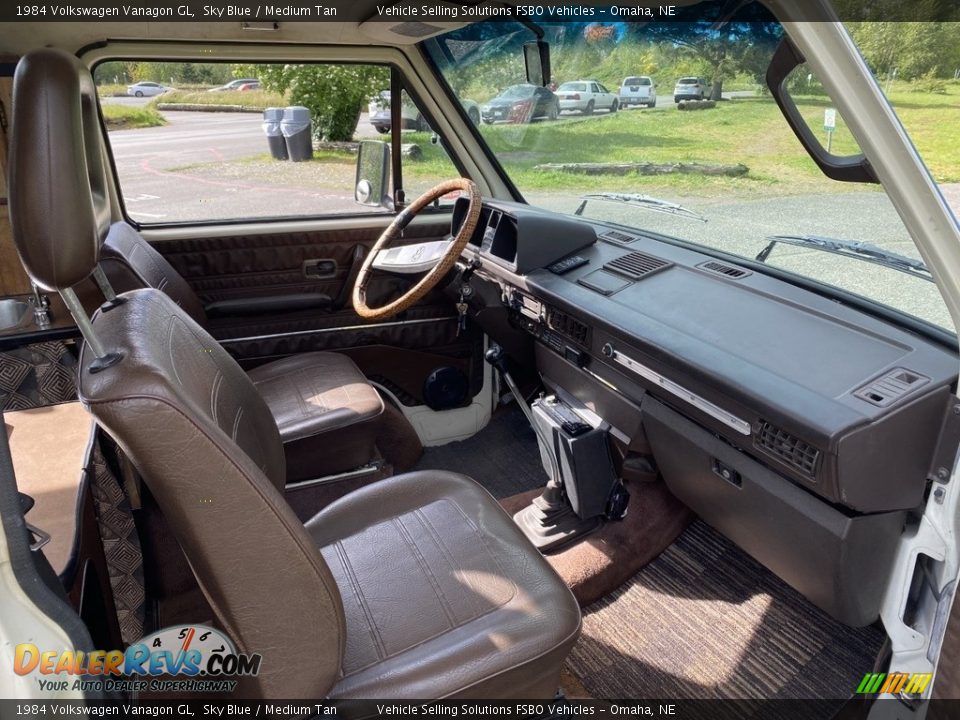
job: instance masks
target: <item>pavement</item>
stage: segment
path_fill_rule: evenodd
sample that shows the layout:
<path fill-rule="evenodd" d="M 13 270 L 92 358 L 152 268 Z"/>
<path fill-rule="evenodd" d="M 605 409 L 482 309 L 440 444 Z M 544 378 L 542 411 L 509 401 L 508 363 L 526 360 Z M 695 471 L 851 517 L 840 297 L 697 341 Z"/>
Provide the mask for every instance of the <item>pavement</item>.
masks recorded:
<path fill-rule="evenodd" d="M 138 98 L 133 96 L 101 96 L 100 99 L 101 104 L 120 105 L 135 107 L 143 107 L 154 98 L 142 97 Z"/>
<path fill-rule="evenodd" d="M 352 177 L 345 187 L 339 182 L 334 186 L 282 186 L 270 181 L 269 172 L 253 166 L 249 177 L 210 177 L 203 166 L 222 168 L 226 164 L 241 166 L 252 159 L 269 155 L 268 143 L 262 129 L 262 116 L 258 113 L 166 112 L 167 126 L 111 131 L 110 138 L 115 162 L 127 209 L 132 218 L 144 222 L 161 222 L 175 220 L 197 220 L 221 217 L 267 217 L 288 214 L 286 206 L 293 199 L 304 215 L 335 211 L 330 205 L 353 208 Z M 370 124 L 366 114 L 361 114 L 356 135 L 362 138 L 380 137 Z"/>

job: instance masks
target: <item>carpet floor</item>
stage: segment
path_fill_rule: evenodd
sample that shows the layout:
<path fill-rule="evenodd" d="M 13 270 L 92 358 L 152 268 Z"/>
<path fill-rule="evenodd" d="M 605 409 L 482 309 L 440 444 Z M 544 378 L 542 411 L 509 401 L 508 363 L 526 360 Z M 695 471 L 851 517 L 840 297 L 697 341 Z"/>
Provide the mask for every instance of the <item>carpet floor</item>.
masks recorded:
<path fill-rule="evenodd" d="M 568 661 L 568 667 L 593 697 L 658 699 L 847 698 L 872 665 L 884 638 L 878 627 L 851 629 L 832 619 L 700 520 L 694 522 L 670 547 L 623 586 L 585 610 L 583 634 Z M 756 713 L 769 715 L 770 707 L 757 706 Z M 740 717 L 749 709 L 749 704 L 736 707 Z M 703 711 L 716 712 L 717 706 L 709 705 Z"/>
<path fill-rule="evenodd" d="M 436 447 L 425 448 L 422 456 L 412 470 L 440 469 L 469 475 L 498 499 L 524 492 L 544 485 L 548 479 L 542 467 L 536 437 L 522 411 L 514 405 L 499 408 L 484 429 L 468 439 Z"/>
<path fill-rule="evenodd" d="M 657 483 L 635 488 L 626 521 L 610 524 L 578 546 L 547 556 L 583 602 L 604 596 L 584 609 L 583 632 L 567 663 L 567 685 L 583 688 L 570 696 L 628 699 L 745 699 L 729 709 L 738 717 L 776 717 L 775 707 L 748 702 L 753 699 L 836 698 L 838 709 L 873 665 L 884 636 L 878 628 L 851 629 L 835 621 L 702 521 L 695 521 L 673 541 L 687 523 L 686 510 Z M 510 513 L 525 504 L 546 481 L 533 432 L 518 407 L 501 408 L 483 431 L 468 440 L 426 449 L 416 469 L 443 469 L 470 475 L 497 497 Z M 722 707 L 712 703 L 685 708 L 715 718 Z M 823 705 L 810 706 L 811 717 L 822 717 Z M 634 566 L 629 574 L 620 571 L 627 565 Z"/>

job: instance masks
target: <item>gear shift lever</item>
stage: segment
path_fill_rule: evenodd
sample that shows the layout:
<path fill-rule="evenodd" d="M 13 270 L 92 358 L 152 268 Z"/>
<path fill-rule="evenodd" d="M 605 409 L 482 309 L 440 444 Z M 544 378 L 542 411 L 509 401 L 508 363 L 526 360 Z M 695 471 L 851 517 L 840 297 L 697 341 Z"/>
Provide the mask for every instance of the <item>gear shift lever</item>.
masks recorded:
<path fill-rule="evenodd" d="M 539 550 L 545 551 L 569 542 L 578 535 L 596 528 L 599 521 L 594 519 L 585 523 L 575 515 L 564 495 L 564 482 L 553 439 L 536 420 L 508 369 L 508 361 L 505 351 L 498 344 L 492 344 L 485 353 L 485 360 L 499 372 L 538 438 L 542 454 L 547 459 L 550 466 L 549 477 L 542 493 L 528 506 L 514 515 L 514 520 Z"/>
<path fill-rule="evenodd" d="M 534 430 L 540 440 L 541 444 L 549 458 L 551 466 L 551 476 L 547 485 L 548 489 L 553 483 L 559 489 L 562 485 L 557 458 L 551 439 L 547 438 L 536 422 L 530 408 L 527 404 L 516 383 L 509 372 L 507 355 L 500 345 L 493 343 L 485 353 L 485 360 L 497 370 L 506 383 L 517 404 L 523 412 L 528 422 Z"/>

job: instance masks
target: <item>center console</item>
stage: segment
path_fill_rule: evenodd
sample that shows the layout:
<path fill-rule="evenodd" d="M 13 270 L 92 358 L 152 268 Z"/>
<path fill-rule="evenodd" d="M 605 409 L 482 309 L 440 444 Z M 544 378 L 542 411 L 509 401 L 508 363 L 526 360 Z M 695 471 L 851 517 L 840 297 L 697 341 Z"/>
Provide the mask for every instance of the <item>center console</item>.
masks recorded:
<path fill-rule="evenodd" d="M 532 543 L 543 552 L 556 549 L 599 528 L 608 519 L 620 519 L 625 514 L 629 496 L 619 479 L 610 452 L 610 426 L 571 397 L 561 397 L 559 393 L 540 397 L 528 407 L 511 376 L 502 349 L 494 344 L 487 352 L 486 358 L 500 373 L 526 415 L 537 436 L 543 467 L 549 479 L 542 494 L 514 516 L 514 520 Z"/>

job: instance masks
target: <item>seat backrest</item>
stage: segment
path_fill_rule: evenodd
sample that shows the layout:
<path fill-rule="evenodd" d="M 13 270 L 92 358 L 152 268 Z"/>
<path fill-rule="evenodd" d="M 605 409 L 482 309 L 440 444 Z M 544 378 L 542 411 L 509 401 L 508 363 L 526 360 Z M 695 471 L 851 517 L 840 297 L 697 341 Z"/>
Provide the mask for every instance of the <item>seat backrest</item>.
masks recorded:
<path fill-rule="evenodd" d="M 86 339 L 79 362 L 79 394 L 86 407 L 132 460 L 159 504 L 221 626 L 242 651 L 263 655 L 260 676 L 240 680 L 243 695 L 289 698 L 322 698 L 339 678 L 345 635 L 342 601 L 328 566 L 281 494 L 285 476 L 283 446 L 270 411 L 241 367 L 180 307 L 161 291 L 150 288 L 123 292 L 119 301 L 97 312 L 91 325 L 73 303 Z M 41 286 L 71 298 L 72 287 L 92 275 L 109 227 L 104 165 L 100 159 L 100 133 L 89 130 L 91 122 L 99 128 L 96 92 L 88 71 L 73 55 L 45 48 L 23 57 L 15 74 L 9 193 L 14 240 L 28 273 Z M 94 356 L 97 343 L 106 353 L 99 359 Z M 112 363 L 98 362 L 110 354 Z"/>
<path fill-rule="evenodd" d="M 138 288 L 151 287 L 162 291 L 202 326 L 206 326 L 207 318 L 202 302 L 187 282 L 162 255 L 147 242 L 138 231 L 126 222 L 120 221 L 111 225 L 101 252 L 101 265 L 115 291 L 119 293 Z"/>

